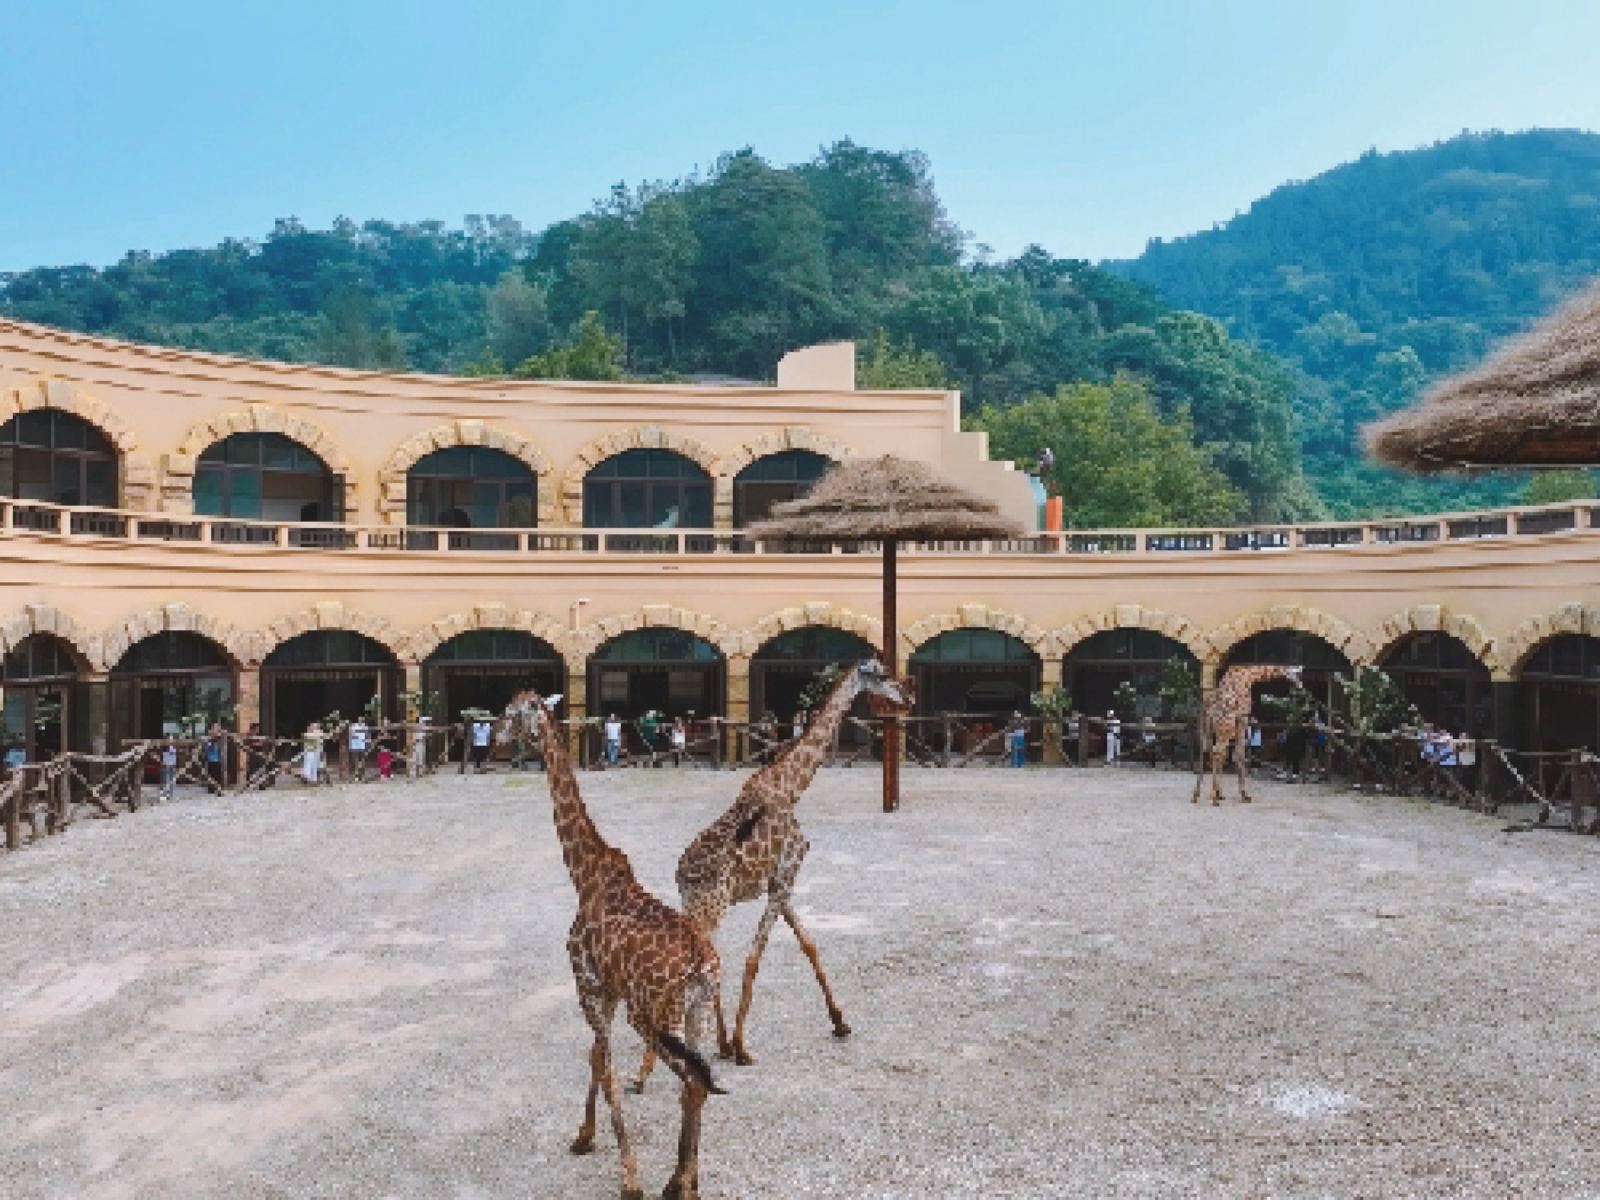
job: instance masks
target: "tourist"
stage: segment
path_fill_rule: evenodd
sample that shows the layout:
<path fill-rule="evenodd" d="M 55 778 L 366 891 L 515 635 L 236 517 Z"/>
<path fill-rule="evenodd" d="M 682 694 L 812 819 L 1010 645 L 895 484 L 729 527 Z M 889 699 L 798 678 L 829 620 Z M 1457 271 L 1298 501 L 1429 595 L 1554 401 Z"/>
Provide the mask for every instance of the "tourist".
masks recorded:
<path fill-rule="evenodd" d="M 175 789 L 178 766 L 178 749 L 173 736 L 169 734 L 160 750 L 160 799 L 165 800 L 171 799 Z"/>
<path fill-rule="evenodd" d="M 1263 743 L 1262 732 L 1259 722 L 1252 716 L 1248 721 L 1247 730 L 1246 766 L 1254 766 L 1260 763 Z"/>
<path fill-rule="evenodd" d="M 683 718 L 676 718 L 673 723 L 670 733 L 670 742 L 674 766 L 681 766 L 686 752 L 687 731 Z"/>
<path fill-rule="evenodd" d="M 622 726 L 615 714 L 611 713 L 607 716 L 603 727 L 604 751 L 607 765 L 614 766 L 619 763 L 622 746 Z"/>
<path fill-rule="evenodd" d="M 1455 738 L 1445 728 L 1438 731 L 1436 757 L 1441 776 L 1448 781 L 1457 782 L 1458 752 Z"/>
<path fill-rule="evenodd" d="M 424 714 L 418 718 L 417 727 L 410 732 L 410 751 L 408 765 L 408 778 L 415 780 L 424 773 L 427 765 L 427 737 L 430 718 Z"/>
<path fill-rule="evenodd" d="M 1026 765 L 1026 725 L 1019 711 L 1013 714 L 1012 723 L 1008 732 L 1009 754 L 1010 765 L 1018 769 Z"/>
<path fill-rule="evenodd" d="M 1108 766 L 1116 765 L 1119 759 L 1121 723 L 1114 710 L 1108 710 L 1105 722 L 1106 754 L 1106 762 Z"/>
<path fill-rule="evenodd" d="M 348 727 L 347 736 L 348 750 L 353 761 L 354 777 L 358 782 L 363 780 L 366 754 L 368 750 L 370 730 L 364 719 L 358 716 Z"/>
<path fill-rule="evenodd" d="M 302 762 L 302 777 L 307 784 L 315 784 L 319 782 L 322 766 L 322 750 L 326 735 L 320 724 L 312 721 L 307 727 L 303 735 L 302 742 L 303 755 Z"/>
<path fill-rule="evenodd" d="M 1083 717 L 1079 712 L 1073 711 L 1063 726 L 1063 755 L 1069 763 L 1079 763 L 1082 750 Z"/>
<path fill-rule="evenodd" d="M 652 709 L 646 712 L 640 722 L 640 732 L 652 766 L 657 765 L 656 758 L 656 745 L 660 722 L 660 715 L 656 710 Z"/>
<path fill-rule="evenodd" d="M 214 722 L 209 728 L 203 747 L 207 785 L 209 790 L 216 794 L 221 794 L 223 790 L 223 757 L 224 737 L 220 724 Z"/>
<path fill-rule="evenodd" d="M 1456 760 L 1459 780 L 1463 787 L 1470 791 L 1475 789 L 1477 749 L 1475 741 L 1464 731 L 1455 741 Z"/>
<path fill-rule="evenodd" d="M 1153 769 L 1157 764 L 1157 740 L 1152 718 L 1147 716 L 1143 719 L 1141 738 L 1141 751 L 1147 757 L 1148 765 Z"/>
<path fill-rule="evenodd" d="M 388 739 L 380 736 L 376 744 L 377 748 L 375 754 L 377 768 L 380 779 L 387 780 L 392 777 L 394 755 Z"/>
<path fill-rule="evenodd" d="M 493 728 L 492 723 L 485 714 L 479 714 L 471 720 L 471 758 L 474 769 L 478 774 L 487 770 L 487 761 L 491 744 Z"/>

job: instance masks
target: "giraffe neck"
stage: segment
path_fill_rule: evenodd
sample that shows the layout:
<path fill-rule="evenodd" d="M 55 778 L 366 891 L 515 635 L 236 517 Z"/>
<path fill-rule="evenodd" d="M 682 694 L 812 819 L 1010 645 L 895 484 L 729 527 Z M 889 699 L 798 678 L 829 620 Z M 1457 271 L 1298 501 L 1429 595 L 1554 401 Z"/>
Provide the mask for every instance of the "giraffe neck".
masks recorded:
<path fill-rule="evenodd" d="M 548 784 L 552 800 L 555 829 L 561 844 L 564 862 L 575 885 L 582 891 L 581 875 L 586 865 L 598 860 L 609 848 L 595 826 L 584 804 L 572 766 L 564 732 L 537 698 L 532 702 L 540 707 L 534 718 L 536 727 L 542 728 L 544 754 Z"/>
<path fill-rule="evenodd" d="M 775 777 L 781 776 L 782 784 L 778 798 L 794 802 L 805 791 L 830 749 L 835 736 L 859 691 L 858 672 L 852 667 L 834 687 L 804 734 L 790 745 L 770 764 L 759 771 L 751 782 L 768 783 Z"/>

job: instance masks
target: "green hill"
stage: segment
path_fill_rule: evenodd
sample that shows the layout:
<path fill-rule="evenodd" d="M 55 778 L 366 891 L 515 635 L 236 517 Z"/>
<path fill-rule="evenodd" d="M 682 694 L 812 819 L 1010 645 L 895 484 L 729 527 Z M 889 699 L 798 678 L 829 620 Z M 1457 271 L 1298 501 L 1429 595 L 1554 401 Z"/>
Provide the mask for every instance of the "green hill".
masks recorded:
<path fill-rule="evenodd" d="M 1296 415 L 1308 473 L 1335 512 L 1427 509 L 1510 500 L 1523 485 L 1513 478 L 1415 482 L 1360 462 L 1353 435 L 1362 423 L 1410 402 L 1429 378 L 1464 367 L 1600 271 L 1600 134 L 1553 130 L 1465 135 L 1415 151 L 1366 155 L 1305 182 L 1286 184 L 1218 228 L 1172 241 L 1153 241 L 1138 260 L 1107 265 L 1122 275 L 1155 287 L 1168 303 L 1218 317 L 1234 335 L 1264 347 L 1291 365 L 1296 375 Z"/>

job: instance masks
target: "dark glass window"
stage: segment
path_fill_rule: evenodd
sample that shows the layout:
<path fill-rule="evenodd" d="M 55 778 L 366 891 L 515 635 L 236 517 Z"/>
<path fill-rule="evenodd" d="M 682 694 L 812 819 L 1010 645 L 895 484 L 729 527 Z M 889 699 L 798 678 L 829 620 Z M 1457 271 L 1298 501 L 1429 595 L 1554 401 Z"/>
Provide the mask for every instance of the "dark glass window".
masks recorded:
<path fill-rule="evenodd" d="M 814 626 L 786 632 L 765 642 L 752 657 L 759 661 L 787 660 L 813 662 L 858 662 L 874 656 L 875 652 L 869 643 L 857 635 L 830 627 Z"/>
<path fill-rule="evenodd" d="M 285 435 L 274 433 L 236 433 L 208 447 L 197 460 L 193 486 L 195 510 L 198 515 L 274 521 L 342 521 L 337 500 L 336 478 L 318 456 Z"/>
<path fill-rule="evenodd" d="M 1322 638 L 1296 630 L 1270 630 L 1253 635 L 1238 643 L 1228 655 L 1228 665 L 1253 664 L 1299 666 L 1315 670 L 1349 671 L 1350 664 L 1346 656 Z"/>
<path fill-rule="evenodd" d="M 345 630 L 320 630 L 301 634 L 279 645 L 263 661 L 263 667 L 320 667 L 390 665 L 395 661 L 391 652 L 380 643 L 357 632 Z"/>
<path fill-rule="evenodd" d="M 1540 677 L 1570 679 L 1600 679 L 1600 640 L 1580 635 L 1560 635 L 1545 642 L 1528 661 L 1522 672 L 1524 677 Z"/>
<path fill-rule="evenodd" d="M 713 500 L 711 477 L 694 462 L 675 452 L 663 450 L 630 450 L 610 457 L 590 471 L 584 482 L 584 524 L 594 528 L 711 528 Z"/>
<path fill-rule="evenodd" d="M 1419 633 L 1407 637 L 1394 649 L 1383 663 L 1384 669 L 1393 672 L 1416 671 L 1481 673 L 1487 675 L 1487 670 L 1464 643 L 1451 635 L 1439 633 Z"/>
<path fill-rule="evenodd" d="M 1154 631 L 1142 629 L 1116 629 L 1094 634 L 1080 642 L 1069 651 L 1068 657 L 1074 664 L 1149 662 L 1161 663 L 1173 658 L 1192 659 L 1190 651 L 1180 643 Z"/>
<path fill-rule="evenodd" d="M 687 631 L 663 628 L 649 628 L 621 634 L 601 646 L 592 656 L 593 660 L 607 662 L 716 662 L 722 659 L 720 652 L 708 642 Z"/>
<path fill-rule="evenodd" d="M 982 629 L 958 629 L 941 634 L 920 646 L 912 655 L 910 660 L 912 664 L 943 662 L 997 663 L 1002 662 L 1032 662 L 1038 657 L 1033 650 L 1017 638 L 996 630 Z"/>
<path fill-rule="evenodd" d="M 484 528 L 530 528 L 536 525 L 537 480 L 530 467 L 506 452 L 483 447 L 459 446 L 435 451 L 419 459 L 407 475 L 407 518 L 411 525 Z"/>
<path fill-rule="evenodd" d="M 73 506 L 116 507 L 118 499 L 118 462 L 115 448 L 104 434 L 78 416 L 54 409 L 35 409 L 17 415 L 0 426 L 0 495 L 18 499 Z"/>
<path fill-rule="evenodd" d="M 7 684 L 17 684 L 33 681 L 73 678 L 77 672 L 76 664 L 67 646 L 58 638 L 45 634 L 34 634 L 24 638 L 3 657 L 3 681 Z"/>
<path fill-rule="evenodd" d="M 113 669 L 113 674 L 131 675 L 140 674 L 192 673 L 231 670 L 231 665 L 224 651 L 208 638 L 194 632 L 168 631 L 148 636 L 129 648 Z"/>
<path fill-rule="evenodd" d="M 825 456 L 813 452 L 795 450 L 769 455 L 750 464 L 736 476 L 733 488 L 735 526 L 741 528 L 766 518 L 775 504 L 805 496 L 832 464 Z"/>
<path fill-rule="evenodd" d="M 511 630 L 476 630 L 460 634 L 439 646 L 427 658 L 427 664 L 454 663 L 479 663 L 545 661 L 560 661 L 560 656 L 548 643 L 527 632 Z"/>

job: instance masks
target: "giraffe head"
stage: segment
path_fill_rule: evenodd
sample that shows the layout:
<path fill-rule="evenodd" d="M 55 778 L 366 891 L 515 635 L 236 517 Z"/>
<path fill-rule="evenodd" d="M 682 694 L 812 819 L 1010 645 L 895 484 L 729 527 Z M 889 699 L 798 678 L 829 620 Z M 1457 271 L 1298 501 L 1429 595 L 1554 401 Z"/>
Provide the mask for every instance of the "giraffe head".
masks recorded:
<path fill-rule="evenodd" d="M 880 715 L 890 712 L 903 712 L 909 710 L 914 702 L 914 692 L 908 680 L 899 679 L 889 674 L 877 659 L 869 659 L 858 664 L 851 673 L 852 677 L 848 685 L 852 690 L 852 695 L 867 693 L 873 712 Z"/>

